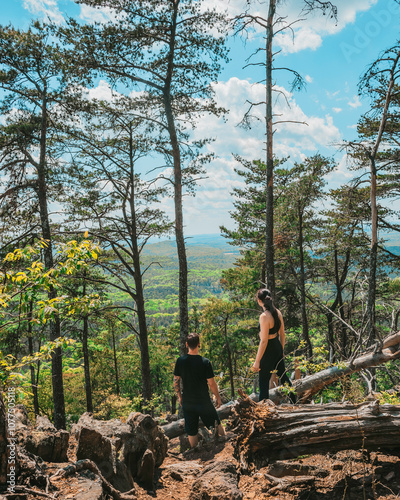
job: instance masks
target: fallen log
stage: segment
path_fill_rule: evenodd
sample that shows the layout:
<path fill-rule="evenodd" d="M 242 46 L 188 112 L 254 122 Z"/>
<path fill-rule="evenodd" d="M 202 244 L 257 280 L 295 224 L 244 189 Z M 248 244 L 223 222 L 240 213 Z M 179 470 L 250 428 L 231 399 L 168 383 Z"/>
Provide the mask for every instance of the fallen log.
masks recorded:
<path fill-rule="evenodd" d="M 347 403 L 341 404 L 286 406 L 278 407 L 268 400 L 258 404 L 253 402 L 249 397 L 243 396 L 234 407 L 229 427 L 238 435 L 235 445 L 235 455 L 243 472 L 251 470 L 252 466 L 263 467 L 272 460 L 295 458 L 301 455 L 317 454 L 349 449 L 370 450 L 400 448 L 400 405 L 380 405 L 378 401 L 356 405 Z"/>
<path fill-rule="evenodd" d="M 326 386 L 331 384 L 341 378 L 364 369 L 379 365 L 395 359 L 400 359 L 400 332 L 384 338 L 382 352 L 369 352 L 363 354 L 352 362 L 342 363 L 338 366 L 333 366 L 319 372 L 294 381 L 293 388 L 299 402 L 303 401 L 311 397 Z M 184 418 L 162 426 L 165 435 L 171 439 L 184 434 Z M 279 387 L 269 391 L 270 400 L 277 404 L 287 400 L 287 394 L 286 396 Z M 236 402 L 233 401 L 221 406 L 217 411 L 220 418 L 225 419 L 229 417 Z M 254 394 L 249 397 L 254 401 L 258 401 L 258 396 Z"/>
<path fill-rule="evenodd" d="M 379 352 L 370 352 L 362 354 L 351 362 L 342 363 L 338 366 L 333 366 L 309 376 L 305 377 L 294 382 L 293 386 L 299 401 L 307 399 L 313 396 L 326 386 L 345 376 L 361 371 L 363 369 L 380 365 L 393 360 L 400 359 L 400 332 L 389 336 L 383 341 L 383 349 Z M 270 391 L 270 398 L 273 402 L 278 403 L 282 401 L 284 396 L 278 388 Z"/>
<path fill-rule="evenodd" d="M 185 423 L 183 418 L 174 422 L 160 426 L 166 436 L 170 439 L 177 437 L 185 433 Z M 216 410 L 221 420 L 228 418 L 230 415 L 233 407 L 236 401 L 230 401 Z M 202 423 L 200 419 L 199 426 L 202 427 L 203 425 Z"/>

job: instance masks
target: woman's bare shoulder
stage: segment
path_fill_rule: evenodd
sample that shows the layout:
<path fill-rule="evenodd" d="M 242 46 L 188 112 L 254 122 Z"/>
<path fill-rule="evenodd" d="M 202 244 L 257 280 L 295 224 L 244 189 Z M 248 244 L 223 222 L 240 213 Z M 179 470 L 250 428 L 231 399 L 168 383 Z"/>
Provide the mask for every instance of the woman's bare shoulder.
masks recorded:
<path fill-rule="evenodd" d="M 270 322 L 272 318 L 272 313 L 271 315 L 270 311 L 263 311 L 260 316 L 259 321 L 260 319 L 260 323 L 263 322 L 263 323 L 268 322 L 268 323 Z"/>

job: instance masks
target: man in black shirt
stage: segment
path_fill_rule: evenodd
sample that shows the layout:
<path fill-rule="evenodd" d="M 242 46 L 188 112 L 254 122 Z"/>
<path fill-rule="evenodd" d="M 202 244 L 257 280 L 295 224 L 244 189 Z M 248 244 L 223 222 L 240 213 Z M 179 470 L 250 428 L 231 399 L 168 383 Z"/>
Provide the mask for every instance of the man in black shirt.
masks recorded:
<path fill-rule="evenodd" d="M 213 369 L 210 361 L 199 354 L 199 336 L 193 333 L 188 336 L 186 344 L 188 348 L 188 354 L 180 357 L 176 362 L 174 373 L 174 386 L 183 409 L 185 424 L 185 430 L 188 435 L 190 444 L 193 449 L 198 443 L 198 434 L 199 416 L 206 427 L 213 427 L 217 421 L 218 436 L 224 436 L 225 432 L 215 408 L 211 401 L 208 388 L 210 388 L 216 398 L 216 407 L 221 407 L 221 399 L 219 394 L 218 387 L 214 379 Z M 181 394 L 180 385 L 181 378 L 183 383 L 183 395 Z"/>

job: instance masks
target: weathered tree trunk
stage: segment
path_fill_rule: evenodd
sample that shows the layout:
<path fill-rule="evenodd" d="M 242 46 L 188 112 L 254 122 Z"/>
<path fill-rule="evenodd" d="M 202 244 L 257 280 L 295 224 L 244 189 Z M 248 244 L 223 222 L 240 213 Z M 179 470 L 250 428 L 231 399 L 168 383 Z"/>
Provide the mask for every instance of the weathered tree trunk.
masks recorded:
<path fill-rule="evenodd" d="M 35 416 L 39 415 L 39 410 L 38 395 L 36 379 L 35 374 L 35 368 L 33 364 L 30 364 L 31 384 L 31 388 L 33 396 L 33 403 Z M 34 353 L 33 349 L 32 328 L 32 317 L 33 305 L 33 301 L 31 298 L 29 306 L 28 325 L 28 343 L 29 353 L 32 357 Z M 38 369 L 39 371 L 39 366 Z"/>
<path fill-rule="evenodd" d="M 88 317 L 84 315 L 83 322 L 82 343 L 82 347 L 84 363 L 85 392 L 86 396 L 86 412 L 93 412 L 92 390 L 91 386 L 90 369 L 89 355 L 88 340 Z"/>
<path fill-rule="evenodd" d="M 48 210 L 47 185 L 47 167 L 46 163 L 47 131 L 48 114 L 47 109 L 47 88 L 45 83 L 44 85 L 42 105 L 40 140 L 40 154 L 37 172 L 37 193 L 39 204 L 42 238 L 46 241 L 46 245 L 43 250 L 45 267 L 49 270 L 53 267 L 52 238 Z M 66 429 L 65 405 L 63 383 L 62 352 L 61 347 L 57 347 L 51 354 L 52 378 L 52 382 L 54 409 L 54 420 L 55 426 L 59 429 Z M 54 320 L 50 320 L 50 340 L 54 341 L 61 337 L 61 331 L 60 322 L 57 314 Z M 53 299 L 57 297 L 57 292 L 51 285 L 48 294 L 49 299 Z"/>
<path fill-rule="evenodd" d="M 342 289 L 343 279 L 340 279 L 339 274 L 338 252 L 336 246 L 334 251 L 335 271 L 335 282 L 337 297 L 338 311 L 340 316 L 342 320 L 345 321 L 344 309 L 343 305 Z M 341 334 L 340 345 L 342 357 L 347 358 L 347 349 L 346 351 L 347 343 L 346 325 L 342 322 L 340 326 L 341 330 Z"/>
<path fill-rule="evenodd" d="M 375 158 L 371 156 L 370 160 L 371 176 L 370 198 L 371 208 L 371 238 L 370 261 L 369 277 L 368 300 L 367 308 L 369 320 L 369 343 L 372 343 L 376 337 L 376 328 L 375 324 L 376 322 L 375 313 L 376 291 L 377 249 L 378 251 L 378 216 L 376 195 L 377 187 L 377 173 L 376 169 Z"/>
<path fill-rule="evenodd" d="M 227 330 L 228 315 L 225 320 L 224 325 L 225 344 L 227 351 L 228 365 L 230 382 L 231 394 L 231 399 L 234 399 L 235 395 L 234 380 L 233 370 L 232 357 L 232 352 L 230 347 Z"/>
<path fill-rule="evenodd" d="M 307 347 L 307 357 L 311 359 L 313 354 L 311 341 L 309 335 L 309 326 L 307 313 L 306 300 L 306 291 L 305 287 L 306 281 L 306 277 L 304 259 L 304 248 L 303 225 L 303 212 L 301 208 L 299 202 L 298 212 L 299 228 L 298 241 L 300 256 L 300 286 L 301 306 L 302 328 L 302 335 Z"/>
<path fill-rule="evenodd" d="M 400 358 L 400 332 L 386 338 L 383 343 L 383 348 L 381 352 L 376 352 L 372 351 L 357 358 L 352 363 L 348 362 L 342 367 L 334 366 L 294 382 L 293 386 L 297 396 L 304 399 L 310 398 L 324 387 L 334 382 L 342 377 L 359 371 L 365 368 L 369 368 L 378 365 Z M 282 401 L 283 397 L 278 388 L 270 392 L 270 399 L 276 403 Z"/>
<path fill-rule="evenodd" d="M 84 364 L 85 393 L 86 397 L 86 412 L 93 412 L 92 391 L 91 385 L 90 370 L 89 352 L 88 343 L 89 325 L 88 321 L 88 317 L 86 314 L 83 318 L 82 341 L 82 348 Z M 83 277 L 83 286 L 82 295 L 85 296 L 86 294 L 86 270 L 84 270 Z"/>
<path fill-rule="evenodd" d="M 243 471 L 248 470 L 252 463 L 261 468 L 272 459 L 286 459 L 308 454 L 333 452 L 346 449 L 364 449 L 370 451 L 380 448 L 400 448 L 400 405 L 380 405 L 378 401 L 360 405 L 346 404 L 308 405 L 292 408 L 277 407 L 269 402 L 255 403 L 245 396 L 233 409 L 232 423 L 238 436 L 235 446 L 235 454 Z"/>
<path fill-rule="evenodd" d="M 343 376 L 396 359 L 400 359 L 400 332 L 386 338 L 383 343 L 384 349 L 379 353 L 372 352 L 362 355 L 354 360 L 353 363 L 348 363 L 340 368 L 336 366 L 327 369 L 312 375 L 293 381 L 293 388 L 299 400 L 308 398 L 320 391 L 324 387 L 334 382 Z M 176 437 L 184 433 L 184 420 L 182 419 L 166 425 L 162 427 L 167 437 L 172 438 Z M 230 402 L 221 406 L 217 411 L 221 419 L 228 418 L 231 413 L 234 406 L 235 402 Z M 283 401 L 285 396 L 278 387 L 269 391 L 270 400 L 275 403 L 279 403 Z M 257 395 L 253 394 L 250 399 L 257 400 Z"/>
<path fill-rule="evenodd" d="M 371 215 L 371 240 L 370 265 L 367 309 L 369 320 L 369 340 L 372 344 L 376 336 L 375 313 L 376 287 L 377 252 L 378 246 L 378 219 L 377 196 L 377 175 L 376 160 L 386 126 L 389 107 L 393 96 L 393 92 L 395 85 L 395 74 L 400 58 L 400 53 L 393 59 L 393 64 L 389 72 L 389 76 L 388 87 L 382 111 L 382 116 L 380 121 L 379 128 L 375 143 L 369 155 L 370 170 L 371 178 L 370 193 Z"/>
<path fill-rule="evenodd" d="M 274 20 L 276 8 L 276 0 L 270 0 L 268 13 L 266 33 L 266 113 L 265 121 L 266 123 L 266 171 L 267 181 L 266 204 L 266 282 L 274 300 L 275 298 L 275 285 L 274 262 L 274 233 L 273 210 L 273 171 L 274 167 L 273 146 L 273 122 L 272 99 L 272 67 L 273 55 L 272 48 Z"/>
<path fill-rule="evenodd" d="M 173 180 L 174 192 L 175 218 L 175 233 L 178 257 L 179 271 L 179 288 L 178 292 L 179 306 L 180 336 L 180 354 L 185 354 L 186 350 L 186 339 L 188 335 L 189 324 L 188 309 L 188 271 L 186 251 L 183 228 L 182 189 L 182 171 L 180 147 L 176 129 L 175 120 L 171 99 L 171 85 L 174 73 L 176 34 L 179 2 L 173 2 L 173 14 L 171 22 L 170 45 L 168 56 L 168 65 L 163 94 L 164 94 L 164 106 L 172 151 L 174 176 Z"/>
<path fill-rule="evenodd" d="M 134 131 L 130 123 L 129 130 L 130 180 L 131 189 L 130 204 L 130 215 L 131 219 L 127 225 L 130 229 L 132 257 L 134 270 L 135 292 L 135 299 L 139 330 L 139 338 L 141 357 L 142 395 L 145 400 L 150 400 L 152 395 L 149 348 L 148 343 L 148 334 L 145 307 L 145 301 L 144 297 L 139 245 L 138 244 L 138 228 L 136 199 L 135 194 L 136 194 L 135 187 L 136 183 L 135 174 L 135 163 L 134 158 L 135 150 L 133 136 L 134 138 Z M 114 349 L 114 358 L 116 369 L 117 392 L 119 395 L 119 386 L 116 354 Z"/>
<path fill-rule="evenodd" d="M 141 358 L 142 395 L 145 400 L 150 400 L 152 395 L 149 350 L 148 341 L 148 337 L 143 289 L 142 276 L 140 273 L 140 268 L 139 253 L 137 250 L 137 262 L 135 262 L 135 275 L 136 297 L 136 303 L 139 327 L 139 338 Z M 136 267 L 136 266 L 139 266 L 139 275 Z M 116 369 L 116 377 L 118 373 Z"/>

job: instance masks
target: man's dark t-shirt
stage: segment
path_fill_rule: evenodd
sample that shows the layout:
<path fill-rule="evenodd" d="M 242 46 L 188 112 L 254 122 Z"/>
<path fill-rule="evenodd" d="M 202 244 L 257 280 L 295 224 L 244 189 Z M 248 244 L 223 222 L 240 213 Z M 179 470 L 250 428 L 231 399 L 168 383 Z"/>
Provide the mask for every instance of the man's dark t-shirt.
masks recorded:
<path fill-rule="evenodd" d="M 174 375 L 181 377 L 183 384 L 183 389 L 182 402 L 185 406 L 194 404 L 209 403 L 211 402 L 209 394 L 207 379 L 214 378 L 214 372 L 210 360 L 199 355 L 191 355 L 187 354 L 178 358 L 175 366 Z"/>

